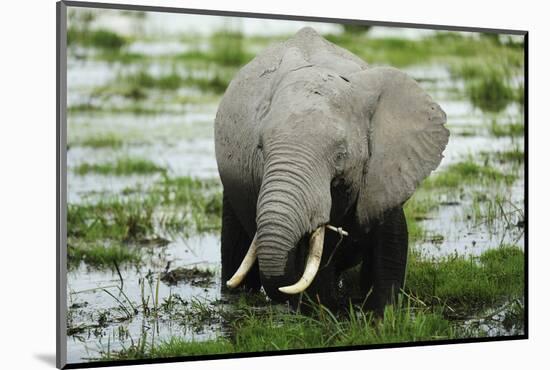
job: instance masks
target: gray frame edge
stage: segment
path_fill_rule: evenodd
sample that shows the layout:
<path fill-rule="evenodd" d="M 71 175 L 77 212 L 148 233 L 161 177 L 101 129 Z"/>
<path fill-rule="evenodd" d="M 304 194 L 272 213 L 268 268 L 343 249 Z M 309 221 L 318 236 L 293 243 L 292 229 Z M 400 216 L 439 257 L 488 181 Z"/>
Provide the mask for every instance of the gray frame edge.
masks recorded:
<path fill-rule="evenodd" d="M 56 139 L 56 198 L 57 208 L 56 227 L 57 231 L 56 268 L 56 367 L 62 369 L 67 363 L 67 337 L 66 329 L 67 307 L 67 243 L 66 232 L 67 228 L 66 217 L 67 204 L 66 199 L 67 187 L 66 148 L 67 118 L 66 114 L 67 94 L 67 43 L 66 39 L 67 27 L 67 5 L 62 2 L 56 2 L 56 128 L 57 132 Z"/>

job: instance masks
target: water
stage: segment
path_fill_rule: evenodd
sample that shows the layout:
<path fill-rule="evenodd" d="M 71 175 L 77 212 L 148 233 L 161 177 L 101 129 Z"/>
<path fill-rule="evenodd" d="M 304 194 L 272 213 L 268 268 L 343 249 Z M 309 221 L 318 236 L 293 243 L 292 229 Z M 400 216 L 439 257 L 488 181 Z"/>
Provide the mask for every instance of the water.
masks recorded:
<path fill-rule="evenodd" d="M 172 92 L 150 93 L 139 105 L 160 108 L 158 113 L 144 114 L 105 112 L 68 112 L 68 203 L 73 204 L 93 201 L 105 196 L 118 195 L 126 188 L 140 187 L 145 190 L 160 179 L 160 175 L 107 176 L 91 174 L 79 176 L 72 170 L 81 163 L 104 163 L 122 157 L 146 158 L 167 169 L 170 176 L 189 176 L 201 178 L 218 178 L 214 152 L 213 123 L 220 96 L 208 97 L 196 104 L 179 104 L 178 98 L 193 96 L 202 98 L 200 91 L 183 88 Z M 116 271 L 91 269 L 84 264 L 68 272 L 68 287 L 70 326 L 77 331 L 67 339 L 69 363 L 80 362 L 97 357 L 108 348 L 115 350 L 138 340 L 145 334 L 158 340 L 176 335 L 190 339 L 201 340 L 213 338 L 223 332 L 223 323 L 162 319 L 152 319 L 141 312 L 129 319 L 114 296 L 127 306 L 126 298 L 132 302 L 152 301 L 158 274 L 170 263 L 170 268 L 198 266 L 214 272 L 212 285 L 197 286 L 191 281 L 184 281 L 173 287 L 159 281 L 159 303 L 177 293 L 183 300 L 216 301 L 223 298 L 220 292 L 220 236 L 216 233 L 186 238 L 176 235 L 166 235 L 170 242 L 163 247 L 151 246 L 143 267 L 122 268 L 120 272 L 123 280 L 122 295 L 120 277 Z M 501 244 L 514 244 L 522 247 L 524 243 L 523 229 L 512 225 L 523 220 L 516 214 L 509 220 L 499 219 L 489 225 L 468 218 L 472 204 L 471 193 L 487 190 L 489 199 L 503 193 L 508 194 L 512 204 L 503 204 L 510 213 L 514 205 L 523 205 L 524 183 L 522 166 L 517 172 L 521 177 L 509 188 L 495 187 L 491 189 L 470 187 L 460 197 L 446 196 L 438 200 L 443 204 L 421 223 L 429 235 L 442 235 L 445 239 L 420 242 L 416 247 L 431 256 L 458 254 L 478 255 Z M 496 152 L 523 146 L 523 138 L 494 138 L 487 131 L 487 124 L 495 119 L 506 123 L 522 118 L 522 107 L 513 103 L 499 115 L 487 115 L 472 106 L 465 96 L 457 96 L 456 91 L 465 89 L 463 83 L 452 79 L 445 65 L 429 64 L 405 68 L 441 105 L 447 113 L 451 136 L 439 171 L 470 156 L 475 159 L 483 152 Z M 190 50 L 188 43 L 178 36 L 187 32 L 206 34 L 222 27 L 238 27 L 247 35 L 274 35 L 291 34 L 305 23 L 261 20 L 225 20 L 213 17 L 153 13 L 144 18 L 122 16 L 117 12 L 96 19 L 92 27 L 106 27 L 138 38 L 129 45 L 128 51 L 166 57 Z M 117 76 L 144 68 L 156 76 L 174 68 L 169 58 L 152 59 L 146 65 L 110 63 L 94 59 L 92 50 L 78 49 L 68 59 L 68 107 L 96 100 L 100 107 L 113 106 L 124 108 L 136 102 L 115 96 L 104 100 L 97 90 L 116 81 Z M 94 148 L 77 145 L 81 139 L 99 134 L 111 134 L 124 139 L 121 148 Z M 412 39 L 424 37 L 432 31 L 404 30 L 374 29 L 374 37 L 402 37 Z M 328 24 L 314 24 L 320 32 L 339 32 L 339 27 Z M 473 131 L 473 136 L 458 136 L 463 127 Z M 177 71 L 184 73 L 187 67 L 179 65 Z M 144 280 L 145 293 L 140 289 Z M 160 228 L 156 234 L 164 235 Z M 500 169 L 509 170 L 505 164 Z"/>
<path fill-rule="evenodd" d="M 220 298 L 220 268 L 219 235 L 206 235 L 183 239 L 179 238 L 164 247 L 156 248 L 149 257 L 145 266 L 139 268 L 135 267 L 121 269 L 123 285 L 121 290 L 119 274 L 114 270 L 110 271 L 89 269 L 83 264 L 68 273 L 68 299 L 74 327 L 87 327 L 81 332 L 68 337 L 68 362 L 77 362 L 84 358 L 99 358 L 99 351 L 107 349 L 106 343 L 114 332 L 119 332 L 122 326 L 128 334 L 109 343 L 112 350 L 120 349 L 123 344 L 138 340 L 145 330 L 151 337 L 154 333 L 161 338 L 176 335 L 191 339 L 210 339 L 223 329 L 220 325 L 210 325 L 202 328 L 191 330 L 183 323 L 174 326 L 170 320 L 160 321 L 145 316 L 141 310 L 130 319 L 126 319 L 126 315 L 115 298 L 104 291 L 107 290 L 129 307 L 127 299 L 133 302 L 142 302 L 142 297 L 151 302 L 156 295 L 156 277 L 153 277 L 150 285 L 146 282 L 142 293 L 140 281 L 147 278 L 149 270 L 162 271 L 168 262 L 173 266 L 196 267 L 214 272 L 212 283 L 206 286 L 196 286 L 191 282 L 181 282 L 173 287 L 159 280 L 159 303 L 171 296 L 178 295 L 187 300 L 192 299 L 214 301 Z M 110 314 L 108 322 L 101 327 L 97 327 L 100 316 L 106 312 Z"/>

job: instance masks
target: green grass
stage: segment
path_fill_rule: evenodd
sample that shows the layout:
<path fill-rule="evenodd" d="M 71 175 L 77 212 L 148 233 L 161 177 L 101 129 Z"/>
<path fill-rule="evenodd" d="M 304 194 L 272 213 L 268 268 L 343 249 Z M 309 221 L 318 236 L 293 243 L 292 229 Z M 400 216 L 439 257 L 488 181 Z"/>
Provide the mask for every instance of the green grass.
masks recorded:
<path fill-rule="evenodd" d="M 121 49 L 116 49 L 112 50 L 108 49 L 104 49 L 102 50 L 94 56 L 95 60 L 104 61 L 108 63 L 118 63 L 125 64 L 142 63 L 150 60 L 151 58 L 147 55 L 139 53 L 130 52 L 123 48 Z"/>
<path fill-rule="evenodd" d="M 210 39 L 211 51 L 210 53 L 212 60 L 221 65 L 236 66 L 241 66 L 245 64 L 253 58 L 253 56 L 245 51 L 245 40 L 244 36 L 241 32 L 226 30 L 219 30 L 211 35 Z"/>
<path fill-rule="evenodd" d="M 386 306 L 383 317 L 379 319 L 351 304 L 348 310 L 333 312 L 304 298 L 310 308 L 307 315 L 289 311 L 286 307 L 270 305 L 259 295 L 244 295 L 227 310 L 221 305 L 195 302 L 183 302 L 183 311 L 175 316 L 186 326 L 191 325 L 196 330 L 216 322 L 223 322 L 230 334 L 202 342 L 174 337 L 156 343 L 145 336 L 119 351 L 102 351 L 102 359 L 114 360 L 230 353 L 285 350 L 292 349 L 320 348 L 387 343 L 402 343 L 485 336 L 486 332 L 474 325 L 467 325 L 472 317 L 485 317 L 488 309 L 512 303 L 505 316 L 508 325 L 521 327 L 523 320 L 522 300 L 524 283 L 524 255 L 520 248 L 513 246 L 504 246 L 484 252 L 480 257 L 452 256 L 441 258 L 427 258 L 412 250 L 410 255 L 405 290 L 395 306 Z M 174 299 L 165 300 L 161 309 L 173 315 L 178 309 Z"/>
<path fill-rule="evenodd" d="M 155 191 L 162 195 L 165 202 L 167 203 L 181 205 L 187 204 L 204 205 L 207 212 L 215 213 L 221 211 L 221 185 L 218 179 L 200 179 L 187 176 L 177 177 L 171 177 L 165 176 L 155 189 Z"/>
<path fill-rule="evenodd" d="M 246 49 L 247 45 L 251 44 L 253 38 L 247 38 L 241 32 L 221 29 L 215 32 L 211 35 L 207 41 L 210 46 L 208 50 L 202 50 L 198 48 L 193 48 L 176 56 L 178 60 L 189 62 L 199 62 L 204 65 L 215 64 L 216 68 L 220 66 L 233 67 L 239 67 L 244 65 L 254 58 L 254 54 L 249 53 Z"/>
<path fill-rule="evenodd" d="M 356 34 L 363 34 L 369 31 L 369 30 L 373 27 L 369 25 L 355 24 L 341 24 L 342 28 L 343 28 L 345 33 Z"/>
<path fill-rule="evenodd" d="M 183 86 L 194 87 L 204 92 L 208 92 L 216 94 L 220 94 L 224 92 L 233 76 L 233 73 L 223 73 L 212 68 L 209 73 L 207 70 L 207 76 L 195 76 L 191 74 L 185 77 L 180 76 L 177 72 L 173 71 L 170 73 L 156 77 L 143 70 L 135 73 L 118 77 L 119 90 L 120 90 L 128 95 L 127 91 L 138 91 L 141 89 L 175 90 Z"/>
<path fill-rule="evenodd" d="M 322 306 L 315 305 L 313 315 L 298 314 L 288 311 L 283 311 L 268 307 L 264 310 L 255 310 L 249 307 L 236 314 L 229 323 L 234 334 L 229 338 L 225 337 L 202 342 L 190 341 L 176 337 L 152 345 L 143 338 L 126 349 L 103 354 L 103 359 L 113 360 L 229 353 L 288 350 L 293 349 L 320 348 L 385 343 L 395 343 L 456 338 L 457 329 L 439 313 L 420 309 L 409 304 L 403 304 L 399 308 L 387 307 L 382 320 L 377 320 L 370 314 L 353 308 L 347 313 L 336 315 Z"/>
<path fill-rule="evenodd" d="M 97 112 L 113 114 L 118 114 L 129 113 L 139 115 L 155 115 L 161 113 L 170 113 L 170 111 L 165 108 L 161 107 L 156 107 L 146 106 L 141 103 L 130 104 L 121 106 L 117 106 L 102 104 L 83 103 L 69 106 L 67 110 L 71 113 L 93 113 Z"/>
<path fill-rule="evenodd" d="M 470 159 L 469 160 L 457 163 L 449 166 L 443 171 L 429 177 L 421 184 L 421 188 L 426 190 L 441 189 L 446 189 L 461 188 L 467 185 L 503 183 L 510 186 L 518 177 L 513 174 L 506 174 L 493 167 L 486 164 L 482 165 L 476 163 Z"/>
<path fill-rule="evenodd" d="M 162 173 L 166 172 L 166 169 L 146 159 L 136 158 L 121 158 L 113 163 L 106 163 L 96 164 L 82 163 L 74 169 L 75 173 L 79 175 L 85 175 L 90 173 L 94 173 L 104 175 L 116 175 L 118 176 L 136 174 L 143 174 Z"/>
<path fill-rule="evenodd" d="M 324 35 L 328 40 L 349 50 L 371 64 L 387 64 L 399 67 L 417 64 L 435 62 L 447 62 L 461 60 L 475 60 L 483 56 L 485 61 L 493 63 L 499 62 L 516 66 L 520 66 L 523 61 L 523 50 L 520 48 L 495 44 L 492 40 L 469 38 L 453 32 L 438 32 L 434 35 L 417 40 L 408 40 L 397 38 L 385 38 L 375 39 L 369 38 L 367 34 L 347 33 Z"/>
<path fill-rule="evenodd" d="M 471 103 L 475 106 L 486 112 L 500 112 L 510 103 L 514 101 L 523 104 L 524 97 L 523 84 L 516 88 L 512 86 L 510 82 L 515 75 L 521 75 L 523 72 L 521 66 L 510 64 L 506 60 L 490 61 L 485 60 L 481 61 L 476 60 L 473 62 L 468 62 L 460 64 L 451 64 L 450 67 L 451 76 L 455 79 L 460 79 L 464 80 L 466 87 L 465 92 Z"/>
<path fill-rule="evenodd" d="M 484 151 L 480 152 L 480 156 L 488 163 L 491 161 L 501 164 L 511 164 L 515 166 L 513 167 L 519 169 L 519 165 L 524 163 L 525 159 L 525 154 L 523 150 L 520 146 L 514 146 L 512 149 L 503 151 L 492 152 Z"/>
<path fill-rule="evenodd" d="M 453 310 L 447 314 L 456 316 L 469 314 L 502 304 L 513 299 L 523 297 L 524 279 L 524 255 L 522 250 L 515 246 L 503 246 L 485 252 L 479 257 L 455 255 L 434 260 L 427 259 L 414 252 L 410 254 L 405 289 L 416 297 L 429 305 L 443 304 Z"/>
<path fill-rule="evenodd" d="M 202 91 L 216 94 L 220 94 L 224 93 L 231 80 L 232 75 L 226 74 L 215 73 L 209 77 L 197 77 L 189 76 L 185 81 L 186 85 L 197 88 Z"/>
<path fill-rule="evenodd" d="M 90 248 L 96 245 L 103 245 L 107 242 L 126 243 L 139 243 L 157 235 L 156 228 L 161 228 L 165 231 L 178 232 L 188 236 L 197 233 L 206 233 L 220 230 L 221 224 L 221 213 L 222 203 L 221 186 L 217 180 L 202 180 L 185 177 L 178 177 L 174 178 L 164 177 L 148 191 L 139 190 L 140 196 L 132 196 L 128 199 L 114 197 L 105 199 L 96 203 L 69 204 L 67 210 L 67 234 L 71 245 L 83 248 L 83 252 L 88 252 Z M 123 193 L 135 193 L 133 189 L 124 189 Z M 159 213 L 154 220 L 154 212 Z"/>
<path fill-rule="evenodd" d="M 512 101 L 516 100 L 516 92 L 506 81 L 505 77 L 495 72 L 491 72 L 478 80 L 468 83 L 466 90 L 468 96 L 473 105 L 487 112 L 500 112 Z"/>
<path fill-rule="evenodd" d="M 109 50 L 118 50 L 127 43 L 125 38 L 112 31 L 106 29 L 90 30 L 83 30 L 72 27 L 70 27 L 67 32 L 67 45 L 70 46 L 77 44 L 82 46 L 99 48 Z"/>
<path fill-rule="evenodd" d="M 174 90 L 179 88 L 182 84 L 182 79 L 178 73 L 174 70 L 168 74 L 166 74 L 156 77 L 144 70 L 141 70 L 133 74 L 130 74 L 119 77 L 120 80 L 129 85 L 133 87 L 146 88 L 155 88 L 163 90 Z"/>
<path fill-rule="evenodd" d="M 139 249 L 117 244 L 109 246 L 99 244 L 77 245 L 68 244 L 68 262 L 70 266 L 77 266 L 82 262 L 97 268 L 114 268 L 116 264 L 121 265 L 127 263 L 138 264 L 141 260 L 141 254 Z"/>
<path fill-rule="evenodd" d="M 113 198 L 96 203 L 82 204 L 69 204 L 67 208 L 67 230 L 69 267 L 77 267 L 81 261 L 96 268 L 114 267 L 114 261 L 119 264 L 128 263 L 138 263 L 143 256 L 138 247 L 142 242 L 146 242 L 156 237 L 153 213 L 156 203 L 148 199 L 137 198 L 125 200 Z"/>
<path fill-rule="evenodd" d="M 525 132 L 525 128 L 522 123 L 506 124 L 497 124 L 496 121 L 493 121 L 490 126 L 489 129 L 490 134 L 495 137 L 520 137 L 524 136 Z"/>
<path fill-rule="evenodd" d="M 516 147 L 516 148 L 513 149 L 508 151 L 497 152 L 496 155 L 497 158 L 501 163 L 508 162 L 523 163 L 525 160 L 525 155 L 524 151 Z"/>
<path fill-rule="evenodd" d="M 184 217 L 168 213 L 161 222 L 167 229 L 180 229 L 185 233 L 196 232 L 200 233 L 213 231 L 221 229 L 222 194 L 221 189 L 221 185 L 218 180 L 205 180 L 188 177 L 179 177 L 173 178 L 165 177 L 152 190 L 155 196 L 160 196 L 160 203 L 168 207 L 174 208 L 179 212 L 185 212 Z"/>
<path fill-rule="evenodd" d="M 104 240 L 125 241 L 139 240 L 152 234 L 154 230 L 152 216 L 155 204 L 147 200 L 131 200 L 125 201 L 114 199 L 110 201 L 105 201 L 93 204 L 69 204 L 67 210 L 67 234 L 69 238 L 75 238 L 81 241 L 96 242 Z"/>
<path fill-rule="evenodd" d="M 120 148 L 123 144 L 122 138 L 112 133 L 102 134 L 94 136 L 90 136 L 83 139 L 79 142 L 74 143 L 73 145 L 77 145 L 86 147 L 97 148 Z"/>

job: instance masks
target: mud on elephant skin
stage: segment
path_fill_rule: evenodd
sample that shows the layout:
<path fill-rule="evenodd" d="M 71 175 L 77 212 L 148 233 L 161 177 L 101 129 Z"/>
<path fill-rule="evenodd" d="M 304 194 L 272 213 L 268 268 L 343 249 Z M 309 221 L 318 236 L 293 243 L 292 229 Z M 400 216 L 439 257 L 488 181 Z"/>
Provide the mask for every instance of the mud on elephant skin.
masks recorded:
<path fill-rule="evenodd" d="M 444 126 L 446 115 L 412 78 L 393 68 L 372 68 L 355 55 L 327 41 L 310 28 L 304 28 L 289 40 L 270 46 L 240 70 L 230 84 L 220 104 L 215 121 L 215 147 L 219 172 L 224 189 L 222 233 L 222 277 L 230 288 L 241 286 L 256 290 L 262 286 L 271 299 L 296 302 L 297 293 L 304 291 L 331 307 L 339 301 L 337 286 L 340 274 L 347 269 L 363 264 L 357 283 L 368 298 L 369 307 L 379 312 L 395 295 L 403 284 L 407 254 L 407 229 L 402 207 L 421 181 L 439 165 L 450 134 Z M 329 224 L 340 226 L 350 233 L 334 251 L 340 236 L 324 227 Z"/>

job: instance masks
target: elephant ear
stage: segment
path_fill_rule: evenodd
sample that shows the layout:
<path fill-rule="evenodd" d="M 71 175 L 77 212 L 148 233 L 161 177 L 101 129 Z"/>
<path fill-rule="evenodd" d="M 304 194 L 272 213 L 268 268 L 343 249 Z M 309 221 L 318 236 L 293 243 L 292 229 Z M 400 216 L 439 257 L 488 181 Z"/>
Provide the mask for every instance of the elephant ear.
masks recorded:
<path fill-rule="evenodd" d="M 352 75 L 352 81 L 357 84 L 360 98 L 366 109 L 367 133 L 369 156 L 363 176 L 363 183 L 359 194 L 356 213 L 360 224 L 368 227 L 373 220 L 381 220 L 385 211 L 403 204 L 413 193 L 422 180 L 428 176 L 440 163 L 443 157 L 442 153 L 448 143 L 449 131 L 443 126 L 446 121 L 446 114 L 416 82 L 404 73 L 392 68 L 373 68 Z"/>

